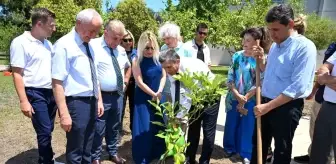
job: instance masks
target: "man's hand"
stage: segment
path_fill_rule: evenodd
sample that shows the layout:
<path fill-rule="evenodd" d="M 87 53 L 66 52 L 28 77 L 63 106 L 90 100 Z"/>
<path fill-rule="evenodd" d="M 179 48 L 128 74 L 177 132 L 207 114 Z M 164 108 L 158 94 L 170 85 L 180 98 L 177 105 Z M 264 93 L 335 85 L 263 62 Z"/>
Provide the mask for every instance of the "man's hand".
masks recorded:
<path fill-rule="evenodd" d="M 270 108 L 268 103 L 264 104 L 261 104 L 254 107 L 254 111 L 255 115 L 256 118 L 260 117 L 268 113 L 271 109 L 272 108 Z"/>
<path fill-rule="evenodd" d="M 23 114 L 27 117 L 32 118 L 32 114 L 35 114 L 33 109 L 31 105 L 28 101 L 23 101 L 25 102 L 21 102 L 20 105 L 21 110 Z"/>
<path fill-rule="evenodd" d="M 264 59 L 264 54 L 265 56 L 264 49 L 262 47 L 258 46 L 253 46 L 252 49 L 252 54 L 255 59 L 260 59 L 258 60 Z"/>
<path fill-rule="evenodd" d="M 60 116 L 60 120 L 61 128 L 66 132 L 70 132 L 71 130 L 72 124 L 72 120 L 69 114 L 69 113 L 65 114 L 61 114 Z"/>
<path fill-rule="evenodd" d="M 328 75 L 329 77 L 329 73 L 323 73 L 325 74 L 320 74 L 317 76 L 317 80 L 320 85 L 325 85 L 325 84 L 327 80 Z"/>
<path fill-rule="evenodd" d="M 98 114 L 97 112 L 99 118 L 100 117 L 104 114 L 104 107 L 102 101 L 98 101 L 97 107 L 98 105 L 98 112 L 97 110 Z"/>

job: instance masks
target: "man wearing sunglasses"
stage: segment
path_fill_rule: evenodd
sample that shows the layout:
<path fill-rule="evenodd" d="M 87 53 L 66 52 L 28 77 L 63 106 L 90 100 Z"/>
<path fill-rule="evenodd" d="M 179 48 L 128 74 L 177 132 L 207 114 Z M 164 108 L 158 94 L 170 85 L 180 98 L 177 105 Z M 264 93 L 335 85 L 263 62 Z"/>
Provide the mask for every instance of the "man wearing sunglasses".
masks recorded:
<path fill-rule="evenodd" d="M 205 44 L 204 40 L 205 40 L 208 34 L 208 27 L 205 23 L 201 23 L 196 27 L 195 38 L 192 40 L 187 42 L 183 45 L 183 49 L 189 50 L 187 51 L 191 53 L 191 57 L 197 58 L 201 60 L 205 63 L 210 67 L 211 66 L 210 51 L 209 47 Z"/>

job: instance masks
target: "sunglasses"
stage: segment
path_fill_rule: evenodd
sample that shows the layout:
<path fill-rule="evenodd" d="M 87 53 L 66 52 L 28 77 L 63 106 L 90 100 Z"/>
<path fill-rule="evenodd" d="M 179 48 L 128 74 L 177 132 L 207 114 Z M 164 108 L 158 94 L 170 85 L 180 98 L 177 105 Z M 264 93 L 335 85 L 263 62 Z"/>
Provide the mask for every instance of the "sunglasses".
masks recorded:
<path fill-rule="evenodd" d="M 207 36 L 209 34 L 205 32 L 198 31 L 199 36 L 200 35 L 204 35 Z"/>
<path fill-rule="evenodd" d="M 154 50 L 154 48 L 152 47 L 145 47 L 145 50 Z"/>
<path fill-rule="evenodd" d="M 132 42 L 134 40 L 130 39 L 123 39 L 123 42 Z"/>

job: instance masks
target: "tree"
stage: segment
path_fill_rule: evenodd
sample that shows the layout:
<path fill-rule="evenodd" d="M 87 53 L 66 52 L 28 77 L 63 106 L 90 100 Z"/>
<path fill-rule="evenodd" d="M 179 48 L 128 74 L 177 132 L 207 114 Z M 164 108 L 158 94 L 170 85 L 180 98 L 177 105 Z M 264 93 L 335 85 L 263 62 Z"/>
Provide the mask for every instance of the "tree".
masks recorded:
<path fill-rule="evenodd" d="M 136 41 L 138 40 L 142 32 L 147 31 L 145 30 L 150 30 L 155 33 L 157 33 L 158 28 L 158 24 L 154 18 L 154 16 L 152 12 L 146 6 L 145 2 L 142 0 L 126 0 L 122 1 L 116 6 L 115 11 L 109 13 L 104 16 L 105 20 L 112 19 L 117 19 L 123 22 L 128 30 L 132 32 Z"/>
<path fill-rule="evenodd" d="M 315 44 L 318 50 L 325 49 L 327 48 L 329 44 L 336 41 L 336 22 L 333 21 L 327 18 L 322 18 L 316 15 L 317 14 L 311 14 L 313 15 L 309 15 L 307 21 L 307 29 L 305 35 L 308 38 L 312 40 Z"/>
<path fill-rule="evenodd" d="M 62 36 L 69 32 L 75 24 L 75 19 L 78 12 L 86 8 L 92 8 L 96 9 L 99 13 L 102 13 L 101 9 L 102 4 L 102 0 L 48 0 L 40 0 L 40 2 L 34 7 L 43 7 L 47 8 L 56 14 L 57 31 L 55 32 L 50 40 L 55 41 Z"/>

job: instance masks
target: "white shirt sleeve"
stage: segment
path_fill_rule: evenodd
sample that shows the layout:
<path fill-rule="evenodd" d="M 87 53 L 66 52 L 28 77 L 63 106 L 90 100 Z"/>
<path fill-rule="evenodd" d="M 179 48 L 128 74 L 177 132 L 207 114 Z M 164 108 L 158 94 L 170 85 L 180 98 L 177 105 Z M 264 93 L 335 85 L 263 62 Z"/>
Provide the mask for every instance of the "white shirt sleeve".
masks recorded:
<path fill-rule="evenodd" d="M 210 50 L 208 46 L 205 46 L 207 47 L 203 50 L 204 56 L 204 61 L 207 65 L 211 65 L 211 61 Z"/>
<path fill-rule="evenodd" d="M 62 81 L 64 81 L 66 77 L 67 77 L 69 73 L 69 69 L 70 65 L 65 48 L 61 45 L 57 45 L 57 43 L 54 47 L 54 52 L 52 58 L 52 78 L 55 79 Z"/>
<path fill-rule="evenodd" d="M 15 39 L 14 39 L 11 44 L 10 49 L 10 63 L 12 67 L 14 67 L 25 68 L 25 67 L 27 63 L 27 54 L 25 53 L 23 45 L 19 40 Z"/>
<path fill-rule="evenodd" d="M 336 52 L 334 52 L 333 55 L 328 58 L 327 61 L 328 62 L 334 65 L 335 65 L 336 59 Z"/>

